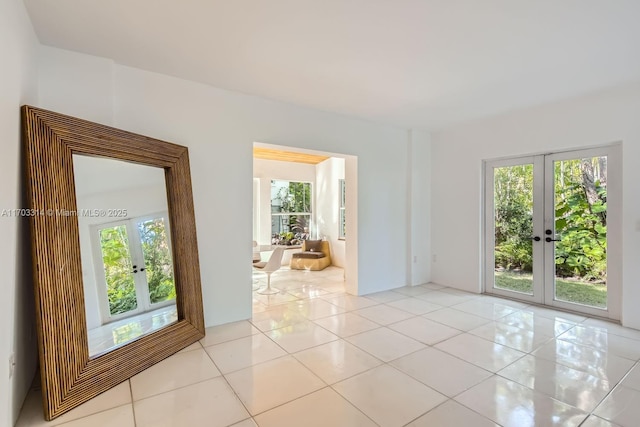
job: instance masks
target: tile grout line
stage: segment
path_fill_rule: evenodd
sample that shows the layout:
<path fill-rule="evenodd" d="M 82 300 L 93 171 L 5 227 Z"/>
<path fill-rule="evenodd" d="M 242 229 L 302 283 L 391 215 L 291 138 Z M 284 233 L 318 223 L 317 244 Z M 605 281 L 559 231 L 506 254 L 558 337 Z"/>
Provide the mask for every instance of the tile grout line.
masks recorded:
<path fill-rule="evenodd" d="M 132 387 L 131 380 L 127 378 L 128 387 L 131 400 L 131 405 L 133 418 L 134 426 L 135 427 L 137 426 L 137 420 L 135 407 L 134 403 Z"/>
<path fill-rule="evenodd" d="M 379 303 L 375 305 L 386 305 L 385 306 L 404 311 L 412 315 L 410 318 L 394 322 L 388 324 L 382 325 L 381 324 L 379 328 L 374 328 L 374 330 L 377 329 L 384 327 L 392 331 L 396 332 L 423 344 L 427 345 L 428 347 L 427 348 L 435 348 L 434 346 L 440 342 L 446 341 L 448 338 L 440 341 L 431 345 L 424 343 L 412 337 L 402 333 L 403 332 L 393 330 L 389 326 L 417 317 L 422 317 L 426 314 L 428 314 L 429 313 L 419 314 L 411 313 L 401 308 L 392 306 L 387 303 L 389 302 L 377 302 Z M 538 346 L 536 348 L 532 348 L 531 351 L 523 351 L 508 346 L 504 346 L 507 348 L 511 348 L 514 350 L 519 351 L 523 353 L 523 355 L 505 367 L 510 366 L 520 360 L 527 355 L 532 355 L 532 353 L 542 346 L 554 339 L 558 339 L 558 336 L 554 334 L 555 335 L 546 340 Z M 378 366 L 361 372 L 350 377 L 342 379 L 341 381 L 334 383 L 336 384 L 341 383 L 339 382 L 345 381 L 356 376 L 372 370 L 380 366 L 387 365 L 397 370 L 391 363 L 396 360 L 414 353 L 423 350 L 421 349 L 420 349 L 402 356 L 398 358 L 388 361 L 382 361 L 382 365 L 378 365 Z M 490 319 L 486 319 L 488 320 L 487 324 L 490 323 L 499 323 L 507 325 L 506 323 L 500 321 L 503 319 L 503 318 L 526 309 L 529 306 L 527 306 L 523 308 L 518 308 L 514 310 L 514 311 L 503 316 L 497 319 L 494 318 Z M 491 343 L 496 343 L 492 341 L 480 336 L 475 335 L 471 333 L 472 328 L 471 330 L 465 331 L 459 331 L 462 333 L 460 334 L 455 335 L 458 336 L 462 334 L 468 334 L 476 337 Z M 350 310 L 344 307 L 342 307 L 336 304 L 333 305 L 335 305 L 342 309 L 343 309 L 347 310 L 343 313 L 338 313 L 341 314 L 351 313 L 353 314 L 358 315 L 360 314 L 354 312 L 367 307 L 359 308 L 354 309 Z M 465 301 L 458 304 L 455 304 L 448 306 L 442 308 L 451 308 L 457 311 L 461 311 L 462 313 L 474 315 L 473 313 L 469 313 L 462 310 L 458 310 L 453 307 L 453 306 L 461 304 L 465 302 L 467 301 Z M 308 319 L 311 321 L 316 325 L 322 328 L 322 325 L 315 323 L 316 320 L 319 320 L 323 318 L 328 317 L 335 316 L 333 315 L 328 315 L 330 316 L 326 316 L 315 319 Z M 348 343 L 352 345 L 355 345 L 352 343 L 345 339 L 351 336 L 357 335 L 359 334 L 351 334 L 353 335 L 345 336 L 339 336 L 339 339 L 343 340 Z M 629 373 L 633 367 L 631 367 L 627 373 L 614 388 L 614 389 L 619 386 L 622 382 L 624 378 L 629 375 Z M 496 372 L 487 371 L 491 376 L 495 376 L 500 378 L 504 378 Z M 363 349 L 357 346 L 356 345 L 357 348 L 373 357 L 377 359 L 377 357 Z M 513 325 L 509 325 L 507 326 L 512 326 L 517 329 L 523 331 L 527 332 L 527 329 L 518 327 L 519 326 Z M 415 298 L 415 295 L 408 295 L 400 294 L 406 298 Z M 575 324 L 580 324 L 583 322 L 574 323 L 576 322 L 571 322 L 573 325 L 567 330 L 572 329 L 577 325 Z M 447 401 L 452 400 L 455 402 L 460 403 L 449 397 L 445 395 L 447 399 L 442 404 L 446 403 Z M 304 351 L 318 346 L 315 346 L 302 350 L 299 352 Z M 443 352 L 446 354 L 452 357 L 457 357 L 446 352 Z M 593 412 L 593 411 L 589 413 L 588 413 L 586 419 L 585 417 L 585 421 Z M 469 363 L 468 361 L 461 359 L 457 358 L 465 363 Z M 435 407 L 430 409 L 429 411 L 425 412 L 425 414 L 429 412 L 437 407 L 438 406 Z M 295 357 L 294 353 L 292 353 L 286 352 L 294 357 Z M 450 325 L 443 324 L 443 325 L 451 328 L 451 327 Z M 406 375 L 409 375 L 400 370 L 398 371 L 401 372 Z M 373 320 L 365 317 L 364 317 L 366 319 L 370 321 L 371 321 Z M 347 400 L 352 406 L 354 404 L 353 403 Z M 329 387 L 333 389 L 333 385 L 329 385 Z M 410 375 L 408 376 L 412 378 L 415 380 L 417 380 Z M 479 415 L 486 419 L 482 414 L 478 414 Z M 555 400 L 553 397 L 547 396 L 548 397 Z M 478 368 L 484 370 L 484 368 L 480 367 Z M 331 301 L 327 301 L 325 298 L 324 300 L 331 303 Z M 433 319 L 430 319 L 426 318 L 429 320 L 434 321 Z M 606 399 L 606 395 L 602 400 Z M 472 411 L 477 414 L 478 413 L 470 409 Z M 539 316 L 545 318 L 547 318 L 544 316 Z M 455 329 L 458 330 L 460 329 L 454 328 L 451 329 Z M 364 331 L 361 333 L 367 332 L 369 331 Z M 476 366 L 478 365 L 471 364 L 471 365 Z M 532 389 L 531 390 L 535 392 L 535 391 L 536 390 Z M 425 386 L 429 387 L 430 388 L 429 386 L 425 384 Z M 594 407 L 594 412 L 597 407 L 597 405 L 595 409 Z M 439 309 L 437 310 L 433 310 L 436 311 L 441 310 Z M 610 392 L 610 394 L 613 390 L 613 388 Z M 435 321 L 439 324 L 440 322 Z M 544 393 L 541 394 L 546 396 Z M 419 416 L 423 416 L 424 414 L 423 414 Z M 548 320 L 552 320 L 554 319 L 550 319 Z M 372 321 L 376 323 L 378 322 Z M 534 331 L 530 331 L 528 332 L 532 332 Z M 437 392 L 441 394 L 443 393 Z M 296 360 L 298 360 L 297 357 Z M 394 301 L 389 301 L 392 302 Z M 476 329 L 478 328 L 473 328 Z M 324 344 L 319 344 L 322 345 Z"/>
<path fill-rule="evenodd" d="M 636 360 L 636 361 L 616 384 L 609 391 L 600 401 L 589 414 L 587 418 L 592 415 L 596 417 L 604 419 L 613 423 L 615 422 L 606 418 L 600 417 L 594 413 L 609 396 L 613 394 L 614 391 L 621 387 L 625 387 L 622 384 L 624 380 L 628 377 L 633 369 L 640 365 L 640 361 Z"/>
<path fill-rule="evenodd" d="M 298 288 L 293 288 L 282 291 L 295 299 L 291 301 L 269 304 L 258 303 L 265 305 L 267 311 L 281 306 L 302 301 L 309 303 L 315 300 L 324 301 L 345 311 L 341 313 L 332 314 L 312 319 L 304 316 L 305 320 L 294 324 L 309 323 L 335 336 L 335 339 L 293 352 L 288 351 L 267 334 L 290 326 L 264 331 L 257 327 L 250 319 L 245 321 L 259 332 L 257 333 L 220 342 L 206 347 L 198 340 L 200 347 L 191 351 L 203 350 L 229 388 L 245 410 L 249 414 L 249 418 L 237 421 L 233 424 L 249 419 L 255 421 L 255 417 L 248 409 L 236 391 L 228 381 L 227 376 L 236 372 L 286 357 L 290 357 L 321 381 L 325 386 L 261 412 L 256 416 L 296 401 L 327 388 L 336 393 L 350 405 L 376 424 L 373 420 L 353 403 L 334 388 L 338 384 L 381 367 L 386 366 L 410 378 L 431 390 L 445 397 L 444 401 L 415 418 L 410 423 L 450 401 L 454 402 L 466 408 L 485 419 L 490 419 L 457 401 L 455 397 L 493 377 L 511 381 L 533 392 L 575 408 L 574 406 L 518 382 L 502 376 L 498 372 L 520 361 L 526 356 L 537 357 L 533 353 L 552 341 L 557 340 L 584 347 L 609 355 L 609 351 L 581 342 L 574 342 L 563 340 L 559 337 L 576 327 L 581 326 L 596 329 L 606 334 L 635 341 L 640 341 L 626 336 L 610 332 L 605 328 L 589 325 L 584 322 L 592 318 L 587 316 L 580 321 L 568 321 L 571 327 L 559 334 L 549 338 L 530 351 L 523 351 L 474 334 L 470 332 L 492 323 L 498 323 L 514 327 L 523 332 L 534 332 L 534 331 L 505 323 L 501 320 L 510 315 L 527 310 L 529 306 L 516 309 L 510 306 L 514 311 L 497 319 L 491 319 L 456 308 L 456 306 L 474 301 L 489 305 L 491 301 L 481 301 L 483 295 L 479 294 L 475 297 L 422 314 L 416 314 L 389 304 L 404 299 L 414 299 L 440 305 L 418 297 L 433 291 L 445 292 L 449 288 L 432 289 L 417 295 L 409 295 L 396 292 L 401 298 L 392 301 L 382 302 L 371 299 L 375 303 L 364 307 L 348 309 L 330 301 L 349 295 L 344 292 L 330 292 L 324 296 L 334 296 L 328 299 L 324 298 L 312 298 L 305 296 L 299 297 L 288 292 L 307 286 L 315 286 L 310 283 Z M 426 349 L 436 350 L 486 372 L 491 375 L 479 383 L 465 389 L 451 398 L 393 365 L 393 362 Z M 340 341 L 357 349 L 379 361 L 379 365 L 372 367 L 330 384 L 322 378 L 296 357 L 296 354 L 328 344 Z M 222 372 L 206 348 L 248 338 L 261 334 L 285 353 L 284 355 L 250 366 L 226 373 Z M 475 337 L 484 341 L 523 353 L 520 357 L 495 372 L 493 372 L 434 346 L 451 339 L 465 335 Z M 426 347 L 413 351 L 388 361 L 380 360 L 377 356 L 349 341 L 348 338 L 381 329 L 381 327 L 417 342 Z M 429 344 L 425 343 L 402 332 L 394 330 L 391 326 L 417 318 L 423 318 L 460 332 L 454 336 Z M 326 318 L 346 314 L 353 314 L 374 323 L 379 326 L 372 329 L 345 336 L 339 335 L 315 322 Z M 478 317 L 488 321 L 484 324 L 469 330 L 461 330 L 436 320 L 425 317 L 428 313 L 433 313 L 447 308 L 464 314 Z M 412 315 L 408 318 L 385 324 L 381 324 L 376 321 L 360 315 L 357 311 L 381 306 L 397 310 Z M 595 412 L 615 391 L 624 386 L 623 382 L 640 363 L 638 359 L 627 359 L 634 362 L 627 371 L 594 407 L 591 411 L 581 411 L 587 414 L 580 424 L 584 424 L 590 416 L 598 417 Z M 131 380 L 127 379 L 132 411 L 134 426 L 137 425 L 135 403 L 217 378 L 213 377 L 140 399 L 134 401 Z M 77 419 L 78 420 L 124 406 L 129 404 L 125 404 L 93 413 Z M 557 361 L 543 359 L 590 375 L 589 373 Z M 534 315 L 553 321 L 554 319 L 541 315 L 534 311 Z M 544 307 L 550 311 L 564 312 L 564 311 Z M 458 296 L 458 293 L 451 292 L 451 296 Z M 626 357 L 611 353 L 613 355 L 626 359 Z M 381 292 L 395 292 L 393 289 Z"/>
<path fill-rule="evenodd" d="M 253 421 L 253 416 L 244 403 L 236 391 L 231 385 L 225 375 L 220 369 L 211 356 L 203 347 L 203 350 L 209 359 L 213 364 L 216 368 L 225 382 L 227 386 L 233 393 L 235 397 L 249 415 L 249 419 L 250 417 Z M 244 420 L 239 420 L 230 425 L 236 424 Z M 245 338 L 247 337 L 242 337 Z M 254 422 L 255 424 L 255 419 Z"/>

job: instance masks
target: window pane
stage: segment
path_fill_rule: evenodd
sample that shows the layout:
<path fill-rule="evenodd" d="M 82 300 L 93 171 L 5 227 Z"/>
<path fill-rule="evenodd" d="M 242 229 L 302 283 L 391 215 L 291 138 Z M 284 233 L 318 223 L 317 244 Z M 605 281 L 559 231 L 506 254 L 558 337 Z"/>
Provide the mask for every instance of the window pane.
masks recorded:
<path fill-rule="evenodd" d="M 513 166 L 500 167 L 494 168 L 494 220 L 495 240 L 494 254 L 495 264 L 494 287 L 533 295 L 533 242 L 531 238 L 533 230 L 533 163 Z"/>
<path fill-rule="evenodd" d="M 554 161 L 555 221 L 554 249 L 555 269 L 555 299 L 568 302 L 601 308 L 606 308 L 607 304 L 607 156 Z"/>
<path fill-rule="evenodd" d="M 273 244 L 297 244 L 308 237 L 309 226 L 311 215 L 311 183 L 279 180 L 271 180 L 271 201 L 272 223 L 271 230 Z"/>
<path fill-rule="evenodd" d="M 150 304 L 164 301 L 176 299 L 176 292 L 174 284 L 172 258 L 169 247 L 166 229 L 163 218 L 155 218 L 137 223 L 140 236 L 149 291 Z"/>
<path fill-rule="evenodd" d="M 110 314 L 115 315 L 127 312 L 137 308 L 137 301 L 129 244 L 129 239 L 125 224 L 107 228 L 99 230 L 103 265 L 106 283 Z"/>
<path fill-rule="evenodd" d="M 311 213 L 311 183 L 303 182 L 297 182 L 277 180 L 271 180 L 271 209 L 272 213 L 286 212 Z"/>
<path fill-rule="evenodd" d="M 282 212 L 286 212 L 284 208 L 289 202 L 289 191 L 288 189 L 289 185 L 289 181 L 285 181 L 271 180 L 271 213 Z"/>
<path fill-rule="evenodd" d="M 293 215 L 281 214 L 272 214 L 272 244 L 301 244 L 301 241 L 308 238 L 309 225 L 310 221 L 310 214 L 297 214 Z"/>

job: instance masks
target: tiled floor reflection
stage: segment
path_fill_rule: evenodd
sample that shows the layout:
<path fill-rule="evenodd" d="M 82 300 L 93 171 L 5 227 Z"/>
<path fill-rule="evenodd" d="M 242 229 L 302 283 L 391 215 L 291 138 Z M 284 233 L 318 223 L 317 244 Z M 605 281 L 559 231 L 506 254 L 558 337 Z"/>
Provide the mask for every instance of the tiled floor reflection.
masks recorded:
<path fill-rule="evenodd" d="M 636 427 L 640 425 L 640 332 L 603 321 L 492 297 L 472 294 L 432 283 L 359 297 L 344 294 L 343 270 L 331 267 L 321 272 L 281 270 L 272 276 L 272 286 L 281 291 L 273 296 L 254 294 L 252 319 L 209 328 L 204 339 L 50 423 L 43 422 L 39 390 L 30 391 L 17 426 L 134 426 L 141 427 L 188 426 L 282 427 L 291 426 L 441 426 L 448 427 L 531 426 Z M 265 285 L 264 276 L 253 276 L 258 285 Z"/>
<path fill-rule="evenodd" d="M 96 357 L 101 354 L 108 352 L 128 343 L 145 335 L 153 332 L 171 324 L 177 321 L 177 309 L 175 304 L 167 306 L 134 316 L 112 322 L 88 331 L 88 341 L 90 357 Z"/>

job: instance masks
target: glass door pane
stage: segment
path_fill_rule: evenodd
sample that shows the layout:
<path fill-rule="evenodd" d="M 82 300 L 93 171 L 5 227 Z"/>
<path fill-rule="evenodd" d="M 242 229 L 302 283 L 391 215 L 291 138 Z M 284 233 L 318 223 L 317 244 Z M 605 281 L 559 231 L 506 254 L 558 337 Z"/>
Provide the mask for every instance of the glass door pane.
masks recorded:
<path fill-rule="evenodd" d="M 485 291 L 556 307 L 614 319 L 619 319 L 621 301 L 620 282 L 621 263 L 620 194 L 620 155 L 617 146 L 596 148 L 490 161 L 485 164 L 486 209 L 485 214 Z"/>
<path fill-rule="evenodd" d="M 552 249 L 554 254 L 554 300 L 604 309 L 607 308 L 607 156 L 602 156 L 553 160 L 554 208 L 554 230 L 547 229 L 545 238 L 547 249 Z"/>
<path fill-rule="evenodd" d="M 533 239 L 534 167 L 533 163 L 498 167 L 493 168 L 493 223 L 494 237 L 493 241 L 494 275 L 493 285 L 495 289 L 512 291 L 529 295 L 534 295 L 533 266 Z"/>
<path fill-rule="evenodd" d="M 149 304 L 157 304 L 162 302 L 175 300 L 176 294 L 172 264 L 172 257 L 169 242 L 167 235 L 168 231 L 165 222 L 165 218 L 161 217 L 137 222 L 137 227 L 140 237 L 140 244 L 145 267 L 149 298 Z"/>
<path fill-rule="evenodd" d="M 101 255 L 105 280 L 107 289 L 107 295 L 110 315 L 113 316 L 135 311 L 138 309 L 137 295 L 130 250 L 128 234 L 126 224 L 122 224 L 99 229 Z"/>

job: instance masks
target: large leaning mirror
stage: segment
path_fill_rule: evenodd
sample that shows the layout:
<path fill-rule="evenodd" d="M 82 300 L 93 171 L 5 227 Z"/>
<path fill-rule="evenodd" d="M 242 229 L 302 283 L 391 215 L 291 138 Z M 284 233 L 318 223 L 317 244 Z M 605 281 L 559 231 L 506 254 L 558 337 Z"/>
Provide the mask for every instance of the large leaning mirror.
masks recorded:
<path fill-rule="evenodd" d="M 204 337 L 204 321 L 188 153 L 185 147 L 25 105 L 23 117 L 27 181 L 29 196 L 39 355 L 45 417 L 49 421 Z"/>
<path fill-rule="evenodd" d="M 89 357 L 95 357 L 177 321 L 176 295 L 171 252 L 170 226 L 163 169 L 109 159 L 73 154 L 73 162 L 83 281 L 84 299 L 88 333 Z"/>

